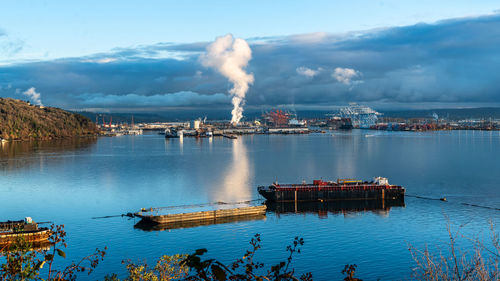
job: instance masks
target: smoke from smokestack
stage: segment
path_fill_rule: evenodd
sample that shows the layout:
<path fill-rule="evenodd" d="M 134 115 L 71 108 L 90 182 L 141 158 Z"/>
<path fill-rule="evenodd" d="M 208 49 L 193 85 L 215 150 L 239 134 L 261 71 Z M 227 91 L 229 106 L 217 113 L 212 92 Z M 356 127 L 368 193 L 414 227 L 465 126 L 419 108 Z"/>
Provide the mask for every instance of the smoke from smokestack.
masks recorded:
<path fill-rule="evenodd" d="M 33 87 L 30 88 L 22 93 L 24 95 L 29 97 L 33 103 L 34 103 L 40 106 L 44 106 L 43 105 L 41 102 L 41 94 L 35 91 L 37 90 Z"/>
<path fill-rule="evenodd" d="M 248 63 L 251 58 L 251 50 L 248 44 L 245 40 L 238 38 L 235 39 L 230 33 L 221 37 L 217 37 L 215 41 L 207 47 L 207 52 L 200 56 L 201 63 L 206 67 L 210 67 L 214 68 L 233 83 L 233 87 L 229 92 L 232 97 L 232 102 L 233 106 L 231 124 L 237 125 L 243 116 L 243 106 L 245 102 L 245 96 L 250 84 L 254 83 L 254 76 L 245 72 L 244 68 L 248 65 Z"/>

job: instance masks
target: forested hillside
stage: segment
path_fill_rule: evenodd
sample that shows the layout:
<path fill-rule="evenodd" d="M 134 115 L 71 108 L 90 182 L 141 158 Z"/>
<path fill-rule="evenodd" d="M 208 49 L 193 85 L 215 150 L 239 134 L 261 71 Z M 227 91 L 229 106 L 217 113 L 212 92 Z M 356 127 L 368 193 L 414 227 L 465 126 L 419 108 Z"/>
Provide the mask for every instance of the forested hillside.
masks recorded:
<path fill-rule="evenodd" d="M 58 108 L 36 106 L 24 101 L 8 98 L 0 98 L 0 138 L 11 140 L 46 139 L 65 138 L 79 136 L 97 135 L 99 131 L 95 124 L 89 119 L 81 115 L 68 112 Z"/>

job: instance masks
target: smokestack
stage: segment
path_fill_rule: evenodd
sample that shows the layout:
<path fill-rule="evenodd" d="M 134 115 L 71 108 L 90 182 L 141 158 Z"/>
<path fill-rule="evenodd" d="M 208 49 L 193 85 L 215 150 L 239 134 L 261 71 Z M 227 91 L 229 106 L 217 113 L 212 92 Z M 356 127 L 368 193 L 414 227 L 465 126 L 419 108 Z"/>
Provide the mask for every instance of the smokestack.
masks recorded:
<path fill-rule="evenodd" d="M 217 37 L 215 41 L 207 47 L 206 53 L 200 56 L 201 63 L 206 67 L 210 67 L 215 69 L 229 80 L 233 84 L 233 88 L 229 92 L 232 97 L 232 102 L 233 106 L 231 123 L 236 126 L 243 116 L 243 108 L 245 101 L 245 96 L 250 84 L 254 83 L 254 76 L 245 72 L 245 69 L 251 57 L 251 50 L 248 44 L 245 40 L 238 38 L 235 39 L 230 33 L 221 37 Z"/>

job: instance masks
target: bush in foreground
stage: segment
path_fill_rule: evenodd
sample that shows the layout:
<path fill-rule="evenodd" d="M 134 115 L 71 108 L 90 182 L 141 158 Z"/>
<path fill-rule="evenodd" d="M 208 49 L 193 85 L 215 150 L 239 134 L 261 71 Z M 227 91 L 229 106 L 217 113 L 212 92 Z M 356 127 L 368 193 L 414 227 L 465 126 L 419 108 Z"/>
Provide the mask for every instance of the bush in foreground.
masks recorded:
<path fill-rule="evenodd" d="M 48 246 L 35 250 L 33 249 L 35 245 L 27 242 L 21 238 L 11 245 L 6 246 L 0 250 L 0 256 L 5 257 L 5 262 L 0 265 L 0 280 L 4 281 L 25 280 L 64 281 L 68 280 L 72 281 L 77 279 L 77 274 L 83 272 L 90 274 L 100 261 L 104 259 L 106 247 L 104 250 L 96 249 L 94 253 L 81 259 L 80 261 L 71 263 L 70 265 L 61 270 L 55 268 L 54 264 L 57 257 L 65 259 L 66 255 L 63 249 L 67 247 L 65 236 L 64 225 L 51 225 L 51 234 L 48 240 Z M 42 270 L 45 266 L 47 270 Z"/>
<path fill-rule="evenodd" d="M 298 277 L 291 265 L 294 255 L 300 252 L 300 247 L 305 243 L 302 238 L 296 237 L 286 250 L 288 254 L 286 260 L 267 268 L 264 264 L 254 260 L 255 254 L 261 247 L 261 236 L 257 233 L 250 241 L 251 248 L 245 252 L 242 257 L 229 264 L 225 264 L 215 259 L 204 259 L 203 255 L 208 251 L 200 248 L 190 255 L 180 255 L 162 256 L 152 267 L 145 263 L 135 263 L 131 261 L 124 261 L 127 271 L 127 275 L 122 281 L 209 280 L 252 280 L 259 281 L 268 280 L 305 281 L 313 280 L 311 272 L 306 273 Z M 410 245 L 410 252 L 416 263 L 414 270 L 414 280 L 445 281 L 451 280 L 466 281 L 473 280 L 486 281 L 500 280 L 499 262 L 500 258 L 500 249 L 499 236 L 492 223 L 490 240 L 486 243 L 479 239 L 472 239 L 460 234 L 460 228 L 454 232 L 448 223 L 449 242 L 445 245 L 446 255 L 442 251 L 433 254 L 427 248 L 420 250 Z M 85 273 L 90 274 L 93 270 L 105 256 L 105 251 L 97 249 L 94 253 L 61 270 L 55 269 L 54 262 L 58 259 L 66 256 L 63 250 L 66 246 L 64 226 L 53 226 L 50 238 L 51 247 L 49 249 L 31 250 L 32 245 L 21 240 L 6 249 L 1 249 L 0 254 L 5 261 L 0 267 L 0 280 L 4 281 L 19 280 L 34 280 L 53 281 L 76 280 L 79 273 Z M 346 265 L 342 271 L 345 276 L 344 281 L 362 281 L 355 277 L 356 265 Z M 465 250 L 460 248 L 457 242 L 461 239 L 467 239 L 473 246 Z M 119 281 L 117 274 L 112 274 L 105 277 L 104 281 Z"/>
<path fill-rule="evenodd" d="M 426 246 L 423 250 L 410 246 L 409 249 L 416 264 L 416 268 L 414 268 L 414 276 L 416 280 L 435 281 L 477 281 L 496 281 L 500 280 L 500 273 L 499 269 L 500 255 L 499 235 L 496 231 L 493 223 L 490 224 L 490 240 L 486 243 L 477 238 L 471 238 L 466 236 L 461 233 L 461 226 L 454 230 L 449 222 L 447 228 L 449 240 L 444 249 L 436 253 L 431 253 Z M 468 249 L 464 249 L 458 246 L 460 239 L 473 245 Z M 443 251 L 447 252 L 444 255 Z"/>

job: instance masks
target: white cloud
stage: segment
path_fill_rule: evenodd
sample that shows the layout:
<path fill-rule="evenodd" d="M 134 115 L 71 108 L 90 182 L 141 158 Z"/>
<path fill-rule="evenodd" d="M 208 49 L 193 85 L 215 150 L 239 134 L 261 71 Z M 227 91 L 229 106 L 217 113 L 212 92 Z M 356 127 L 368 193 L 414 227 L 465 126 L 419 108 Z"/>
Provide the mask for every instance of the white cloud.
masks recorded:
<path fill-rule="evenodd" d="M 319 72 L 323 69 L 319 68 L 316 70 L 311 69 L 303 66 L 296 68 L 296 72 L 301 75 L 312 78 L 313 77 L 319 74 Z"/>
<path fill-rule="evenodd" d="M 351 80 L 355 78 L 358 78 L 361 74 L 360 72 L 350 68 L 345 68 L 337 67 L 334 71 L 332 75 L 332 77 L 336 79 L 337 81 L 347 85 L 351 84 Z"/>
<path fill-rule="evenodd" d="M 117 59 L 115 58 L 101 58 L 103 59 L 99 59 L 95 62 L 100 63 L 108 63 L 117 61 Z"/>
<path fill-rule="evenodd" d="M 323 41 L 328 38 L 328 33 L 324 32 L 313 32 L 315 33 L 310 33 L 294 35 L 290 36 L 289 38 L 293 41 L 297 43 L 311 44 L 315 43 L 319 43 Z"/>
<path fill-rule="evenodd" d="M 29 97 L 33 103 L 34 103 L 41 106 L 43 105 L 41 102 L 41 94 L 35 91 L 37 90 L 33 87 L 32 87 L 22 93 L 24 95 Z"/>
<path fill-rule="evenodd" d="M 114 62 L 118 60 L 117 58 L 107 57 L 103 57 L 105 58 L 88 59 L 81 60 L 83 61 L 81 62 L 97 63 L 101 64 Z"/>

